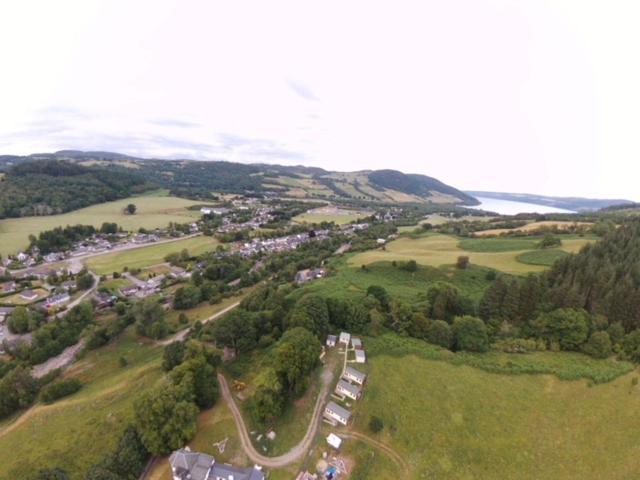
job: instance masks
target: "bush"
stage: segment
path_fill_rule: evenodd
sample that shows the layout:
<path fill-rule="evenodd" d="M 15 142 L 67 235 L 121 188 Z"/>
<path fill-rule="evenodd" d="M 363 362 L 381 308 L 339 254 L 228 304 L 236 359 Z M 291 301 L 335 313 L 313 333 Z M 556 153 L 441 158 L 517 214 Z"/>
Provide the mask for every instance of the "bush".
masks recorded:
<path fill-rule="evenodd" d="M 77 379 L 73 378 L 52 383 L 43 388 L 40 393 L 40 399 L 46 403 L 52 403 L 59 399 L 70 395 L 80 390 L 83 384 Z"/>
<path fill-rule="evenodd" d="M 453 329 L 454 343 L 456 350 L 470 351 L 475 352 L 484 352 L 488 350 L 489 344 L 487 330 L 486 326 L 481 319 L 466 315 L 464 316 L 455 318 L 453 324 Z"/>
<path fill-rule="evenodd" d="M 595 358 L 601 358 L 601 359 L 609 357 L 612 353 L 612 344 L 608 333 L 603 331 L 597 331 L 592 334 L 587 342 L 584 346 L 583 349 L 585 353 Z"/>
<path fill-rule="evenodd" d="M 379 432 L 384 428 L 384 424 L 382 419 L 379 417 L 375 416 L 371 416 L 370 420 L 368 425 L 370 430 L 374 433 L 378 433 Z"/>
<path fill-rule="evenodd" d="M 450 349 L 452 345 L 452 333 L 451 328 L 448 323 L 442 320 L 436 320 L 431 322 L 427 328 L 426 339 L 431 343 L 445 348 Z"/>
<path fill-rule="evenodd" d="M 464 269 L 468 268 L 470 261 L 469 257 L 467 256 L 459 256 L 457 259 L 456 263 L 456 267 L 459 269 Z"/>

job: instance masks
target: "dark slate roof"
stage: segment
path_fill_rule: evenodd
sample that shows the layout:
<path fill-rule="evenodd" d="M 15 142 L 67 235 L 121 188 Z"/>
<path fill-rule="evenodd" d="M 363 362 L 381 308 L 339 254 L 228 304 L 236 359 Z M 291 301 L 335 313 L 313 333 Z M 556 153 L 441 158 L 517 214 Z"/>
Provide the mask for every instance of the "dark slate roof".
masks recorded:
<path fill-rule="evenodd" d="M 209 480 L 216 480 L 220 479 L 229 480 L 264 480 L 265 477 L 262 471 L 252 467 L 246 468 L 237 467 L 227 464 L 215 463 L 209 476 Z"/>
<path fill-rule="evenodd" d="M 183 448 L 172 453 L 169 460 L 175 475 L 182 480 L 207 480 L 207 476 L 210 469 L 215 460 L 212 456 L 190 451 Z"/>

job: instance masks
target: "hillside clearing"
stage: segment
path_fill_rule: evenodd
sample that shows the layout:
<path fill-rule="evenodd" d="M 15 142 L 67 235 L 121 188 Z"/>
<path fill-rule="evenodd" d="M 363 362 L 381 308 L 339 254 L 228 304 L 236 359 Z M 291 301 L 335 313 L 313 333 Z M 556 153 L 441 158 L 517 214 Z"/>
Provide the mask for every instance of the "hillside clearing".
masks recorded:
<path fill-rule="evenodd" d="M 18 251 L 27 247 L 29 242 L 29 235 L 37 235 L 42 231 L 49 230 L 59 226 L 82 224 L 99 227 L 105 222 L 115 222 L 126 230 L 136 231 L 140 228 L 150 229 L 160 227 L 164 227 L 170 222 L 184 223 L 192 221 L 200 216 L 199 211 L 187 210 L 188 207 L 200 203 L 195 201 L 175 197 L 161 196 L 167 192 L 159 191 L 106 203 L 95 205 L 64 214 L 47 216 L 14 218 L 0 220 L 0 253 L 4 256 Z M 136 215 L 129 215 L 122 213 L 128 203 L 134 203 L 137 207 Z"/>
<path fill-rule="evenodd" d="M 573 226 L 588 227 L 592 225 L 592 223 L 588 222 L 558 221 L 541 221 L 539 222 L 532 222 L 520 227 L 508 229 L 494 229 L 475 232 L 475 236 L 481 237 L 486 236 L 492 236 L 501 235 L 518 231 L 527 232 L 535 231 L 541 229 L 557 228 L 557 229 L 561 230 L 569 228 Z"/>

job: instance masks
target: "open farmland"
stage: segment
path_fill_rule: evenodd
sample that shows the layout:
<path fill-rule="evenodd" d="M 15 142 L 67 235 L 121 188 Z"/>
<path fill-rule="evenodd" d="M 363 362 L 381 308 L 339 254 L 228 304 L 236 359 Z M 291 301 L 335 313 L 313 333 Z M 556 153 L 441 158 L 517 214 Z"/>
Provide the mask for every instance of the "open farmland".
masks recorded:
<path fill-rule="evenodd" d="M 519 231 L 526 232 L 530 232 L 538 230 L 553 229 L 561 230 L 570 228 L 574 226 L 581 227 L 590 227 L 593 223 L 585 222 L 559 221 L 542 221 L 538 222 L 532 222 L 520 227 L 508 229 L 493 229 L 475 232 L 475 236 L 489 236 L 502 235 Z"/>
<path fill-rule="evenodd" d="M 187 207 L 200 203 L 195 201 L 174 197 L 163 196 L 163 191 L 100 204 L 59 215 L 32 217 L 13 218 L 0 220 L 0 254 L 5 255 L 16 252 L 28 246 L 29 240 L 29 235 L 37 235 L 42 231 L 49 230 L 59 226 L 82 224 L 91 225 L 98 227 L 105 222 L 114 222 L 128 230 L 136 231 L 140 228 L 150 228 L 165 227 L 169 222 L 186 223 L 200 217 L 199 211 L 189 211 Z M 128 203 L 134 203 L 137 207 L 136 215 L 129 215 L 122 213 Z"/>
<path fill-rule="evenodd" d="M 635 413 L 640 406 L 640 388 L 632 381 L 639 376 L 637 370 L 620 376 L 610 382 L 596 385 L 587 380 L 565 381 L 554 375 L 510 375 L 490 373 L 474 367 L 433 360 L 419 354 L 420 347 L 433 348 L 423 342 L 398 338 L 399 349 L 388 354 L 385 337 L 368 340 L 369 364 L 365 367 L 369 374 L 365 395 L 354 410 L 356 429 L 390 446 L 408 461 L 411 471 L 409 478 L 465 479 L 620 479 L 635 478 L 640 468 L 637 446 L 640 441 L 640 419 Z M 544 352 L 527 359 L 528 355 L 497 354 L 507 366 L 509 361 L 532 364 L 547 360 L 568 371 L 576 367 L 587 367 L 604 374 L 610 366 L 615 371 L 615 361 L 595 361 L 569 354 Z M 382 417 L 385 427 L 380 434 L 372 434 L 367 427 L 371 415 Z M 367 478 L 359 473 L 367 469 L 367 462 L 356 466 L 358 478 Z M 397 470 L 378 478 L 397 478 Z M 400 344 L 406 340 L 407 347 L 404 352 Z"/>
<path fill-rule="evenodd" d="M 99 274 L 105 274 L 122 271 L 126 266 L 130 269 L 135 268 L 144 268 L 164 262 L 165 256 L 171 253 L 187 249 L 191 255 L 198 255 L 213 250 L 220 244 L 215 238 L 206 236 L 198 236 L 180 240 L 155 244 L 151 244 L 138 248 L 125 250 L 118 252 L 113 252 L 88 258 L 85 263 L 91 270 Z"/>
<path fill-rule="evenodd" d="M 468 255 L 472 264 L 483 266 L 513 274 L 520 274 L 545 270 L 545 266 L 528 264 L 518 261 L 518 256 L 529 251 L 534 251 L 535 246 L 526 239 L 524 244 L 522 238 L 468 239 L 461 240 L 453 236 L 436 234 L 420 236 L 416 238 L 403 237 L 388 243 L 384 249 L 363 252 L 350 257 L 349 263 L 354 266 L 366 265 L 371 263 L 383 261 L 403 261 L 414 260 L 420 264 L 434 266 L 449 265 L 454 264 L 459 256 Z M 562 238 L 561 250 L 572 253 L 577 251 L 593 239 L 570 236 Z M 504 242 L 514 242 L 513 246 Z M 464 244 L 469 250 L 461 248 Z M 472 242 L 484 242 L 475 244 Z"/>

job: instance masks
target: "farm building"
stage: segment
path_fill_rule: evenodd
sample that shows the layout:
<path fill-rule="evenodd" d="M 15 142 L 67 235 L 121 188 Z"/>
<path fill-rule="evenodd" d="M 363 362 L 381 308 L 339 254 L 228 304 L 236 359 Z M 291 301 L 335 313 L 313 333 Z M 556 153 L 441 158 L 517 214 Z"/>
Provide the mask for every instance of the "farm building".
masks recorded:
<path fill-rule="evenodd" d="M 326 341 L 326 346 L 330 347 L 334 347 L 336 345 L 337 339 L 336 335 L 328 335 Z"/>
<path fill-rule="evenodd" d="M 123 287 L 119 289 L 119 291 L 123 296 L 128 297 L 134 295 L 138 292 L 138 286 L 134 285 L 130 285 L 130 286 Z"/>
<path fill-rule="evenodd" d="M 187 447 L 186 448 L 174 451 L 169 458 L 170 463 L 174 480 L 264 480 L 265 476 L 260 467 L 257 466 L 245 468 L 235 467 L 229 464 L 219 463 L 210 455 L 194 452 Z"/>
<path fill-rule="evenodd" d="M 340 378 L 336 386 L 335 392 L 339 395 L 345 396 L 350 398 L 354 400 L 358 400 L 361 396 L 361 388 L 346 381 Z"/>
<path fill-rule="evenodd" d="M 351 417 L 351 413 L 347 410 L 334 402 L 330 401 L 326 406 L 324 412 L 324 416 L 328 419 L 336 421 L 344 425 L 347 425 Z"/>
<path fill-rule="evenodd" d="M 349 381 L 355 382 L 360 385 L 363 385 L 366 379 L 366 374 L 363 373 L 351 367 L 347 366 L 343 374 L 343 378 Z"/>
<path fill-rule="evenodd" d="M 356 363 L 365 363 L 366 361 L 366 356 L 364 350 L 355 350 L 355 359 Z"/>
<path fill-rule="evenodd" d="M 339 343 L 343 344 L 346 346 L 348 346 L 350 342 L 351 336 L 349 333 L 345 332 L 341 332 L 340 335 L 339 339 Z"/>
<path fill-rule="evenodd" d="M 359 350 L 363 348 L 362 343 L 362 342 L 359 338 L 353 337 L 352 336 L 351 343 L 351 344 L 354 349 Z"/>

